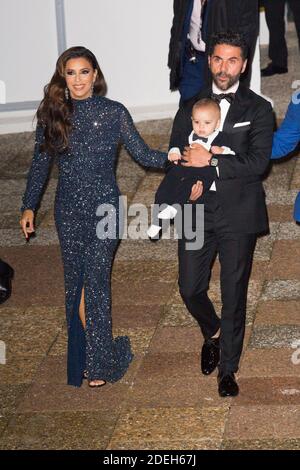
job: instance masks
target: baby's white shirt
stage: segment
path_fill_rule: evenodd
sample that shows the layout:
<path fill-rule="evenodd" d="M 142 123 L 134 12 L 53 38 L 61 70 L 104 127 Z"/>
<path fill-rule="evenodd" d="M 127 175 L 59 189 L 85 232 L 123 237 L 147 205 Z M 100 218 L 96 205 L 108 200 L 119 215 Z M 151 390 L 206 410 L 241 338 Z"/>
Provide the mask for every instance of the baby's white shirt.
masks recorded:
<path fill-rule="evenodd" d="M 194 143 L 200 144 L 201 145 L 209 151 L 210 151 L 211 145 L 211 144 L 220 132 L 218 128 L 211 134 L 207 137 L 207 142 L 205 142 L 200 139 L 193 140 L 193 136 L 196 132 L 192 131 L 188 139 L 190 146 Z M 181 155 L 180 150 L 178 147 L 174 147 L 170 149 L 168 153 L 168 158 L 171 153 L 175 153 L 179 155 Z M 223 146 L 222 145 L 223 153 L 226 154 L 231 154 L 235 155 L 235 152 L 230 149 L 229 147 Z"/>
<path fill-rule="evenodd" d="M 206 150 L 210 151 L 211 145 L 211 144 L 220 132 L 218 128 L 211 134 L 207 137 L 207 142 L 205 142 L 200 139 L 193 140 L 193 136 L 196 132 L 192 131 L 188 139 L 190 146 L 194 143 L 196 143 L 202 145 Z M 223 146 L 222 145 L 223 152 L 221 153 L 235 155 L 235 152 L 230 149 L 229 147 Z M 181 155 L 180 150 L 178 147 L 174 147 L 169 150 L 168 155 L 168 159 L 170 153 L 175 153 L 179 155 Z M 216 191 L 216 187 L 215 182 L 213 182 L 209 190 Z M 220 168 L 216 167 L 217 176 L 219 177 L 219 169 Z"/>
<path fill-rule="evenodd" d="M 211 144 L 216 137 L 219 133 L 219 130 L 217 129 L 211 134 L 207 137 L 207 142 L 205 142 L 200 139 L 193 140 L 193 137 L 195 133 L 193 130 L 189 136 L 189 143 L 190 145 L 194 143 L 200 144 L 205 147 L 209 152 L 211 145 Z"/>

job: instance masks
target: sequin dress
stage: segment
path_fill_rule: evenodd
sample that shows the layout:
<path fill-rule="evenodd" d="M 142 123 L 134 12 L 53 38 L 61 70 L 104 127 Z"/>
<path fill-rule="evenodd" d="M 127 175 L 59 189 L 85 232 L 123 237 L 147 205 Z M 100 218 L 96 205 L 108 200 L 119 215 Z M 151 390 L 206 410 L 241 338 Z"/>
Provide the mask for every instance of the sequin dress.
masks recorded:
<path fill-rule="evenodd" d="M 66 313 L 68 329 L 68 385 L 81 386 L 84 369 L 88 372 L 89 380 L 117 381 L 124 375 L 133 357 L 130 346 L 129 338 L 125 336 L 113 338 L 111 316 L 111 270 L 113 257 L 118 243 L 119 198 L 120 194 L 115 177 L 115 166 L 118 145 L 122 142 L 138 163 L 150 167 L 164 167 L 167 157 L 165 153 L 151 150 L 144 142 L 137 131 L 127 110 L 122 104 L 99 96 L 95 96 L 82 100 L 73 100 L 72 130 L 69 140 L 69 150 L 57 156 L 59 175 L 55 201 L 55 221 L 61 248 L 64 270 L 66 305 Z M 29 209 L 36 210 L 38 206 L 49 171 L 51 158 L 47 153 L 38 151 L 40 144 L 43 140 L 43 127 L 37 126 L 34 156 L 29 173 L 21 210 Z M 100 239 L 97 231 L 97 225 L 101 219 L 99 215 L 99 205 L 103 208 L 103 204 L 107 204 L 106 218 L 115 221 L 115 236 Z M 83 329 L 79 316 L 79 308 L 81 293 L 83 286 L 85 295 L 85 307 L 86 329 Z"/>

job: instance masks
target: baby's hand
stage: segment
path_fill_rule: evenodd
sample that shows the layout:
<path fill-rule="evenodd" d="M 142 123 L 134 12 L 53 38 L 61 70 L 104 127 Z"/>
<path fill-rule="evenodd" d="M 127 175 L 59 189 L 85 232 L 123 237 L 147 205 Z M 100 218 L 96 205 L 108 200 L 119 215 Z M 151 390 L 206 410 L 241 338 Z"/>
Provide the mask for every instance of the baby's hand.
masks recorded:
<path fill-rule="evenodd" d="M 224 150 L 222 147 L 218 146 L 212 146 L 211 149 L 210 149 L 213 154 L 222 154 Z"/>
<path fill-rule="evenodd" d="M 180 154 L 176 153 L 169 153 L 168 158 L 169 161 L 171 161 L 176 164 L 178 163 L 178 159 L 179 160 L 182 158 Z"/>
<path fill-rule="evenodd" d="M 203 192 L 203 182 L 198 180 L 192 187 L 189 199 L 190 201 L 194 201 L 198 199 L 202 194 Z"/>
<path fill-rule="evenodd" d="M 182 157 L 181 156 L 180 149 L 177 147 L 172 147 L 169 151 L 168 156 L 168 160 L 174 162 L 176 164 L 178 163 L 178 159 L 179 161 Z"/>

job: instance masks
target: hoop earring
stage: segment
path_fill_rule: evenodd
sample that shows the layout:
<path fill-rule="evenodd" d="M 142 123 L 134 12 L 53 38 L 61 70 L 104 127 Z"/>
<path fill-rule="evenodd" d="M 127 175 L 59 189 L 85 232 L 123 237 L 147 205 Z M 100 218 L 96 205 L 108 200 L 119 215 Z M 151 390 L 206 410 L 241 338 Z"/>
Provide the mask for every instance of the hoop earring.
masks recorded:
<path fill-rule="evenodd" d="M 65 98 L 68 102 L 69 98 L 69 90 L 67 86 L 65 89 Z"/>

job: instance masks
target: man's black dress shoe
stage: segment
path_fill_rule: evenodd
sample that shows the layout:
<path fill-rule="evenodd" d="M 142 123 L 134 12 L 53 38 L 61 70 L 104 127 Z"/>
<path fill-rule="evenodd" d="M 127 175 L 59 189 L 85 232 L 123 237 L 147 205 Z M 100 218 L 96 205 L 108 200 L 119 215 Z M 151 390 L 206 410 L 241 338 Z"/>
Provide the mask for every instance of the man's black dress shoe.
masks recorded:
<path fill-rule="evenodd" d="M 234 373 L 227 373 L 229 374 L 218 375 L 218 391 L 220 396 L 223 397 L 237 396 L 239 392 L 239 388 L 234 376 Z"/>
<path fill-rule="evenodd" d="M 211 338 L 207 340 L 206 339 L 202 347 L 201 356 L 201 370 L 204 375 L 208 375 L 212 373 L 218 365 L 220 357 L 220 353 L 219 338 Z"/>
<path fill-rule="evenodd" d="M 282 67 L 274 65 L 271 63 L 269 63 L 267 67 L 261 70 L 261 75 L 262 77 L 266 77 L 271 76 L 277 74 L 283 74 L 288 72 L 288 70 L 286 67 Z"/>

